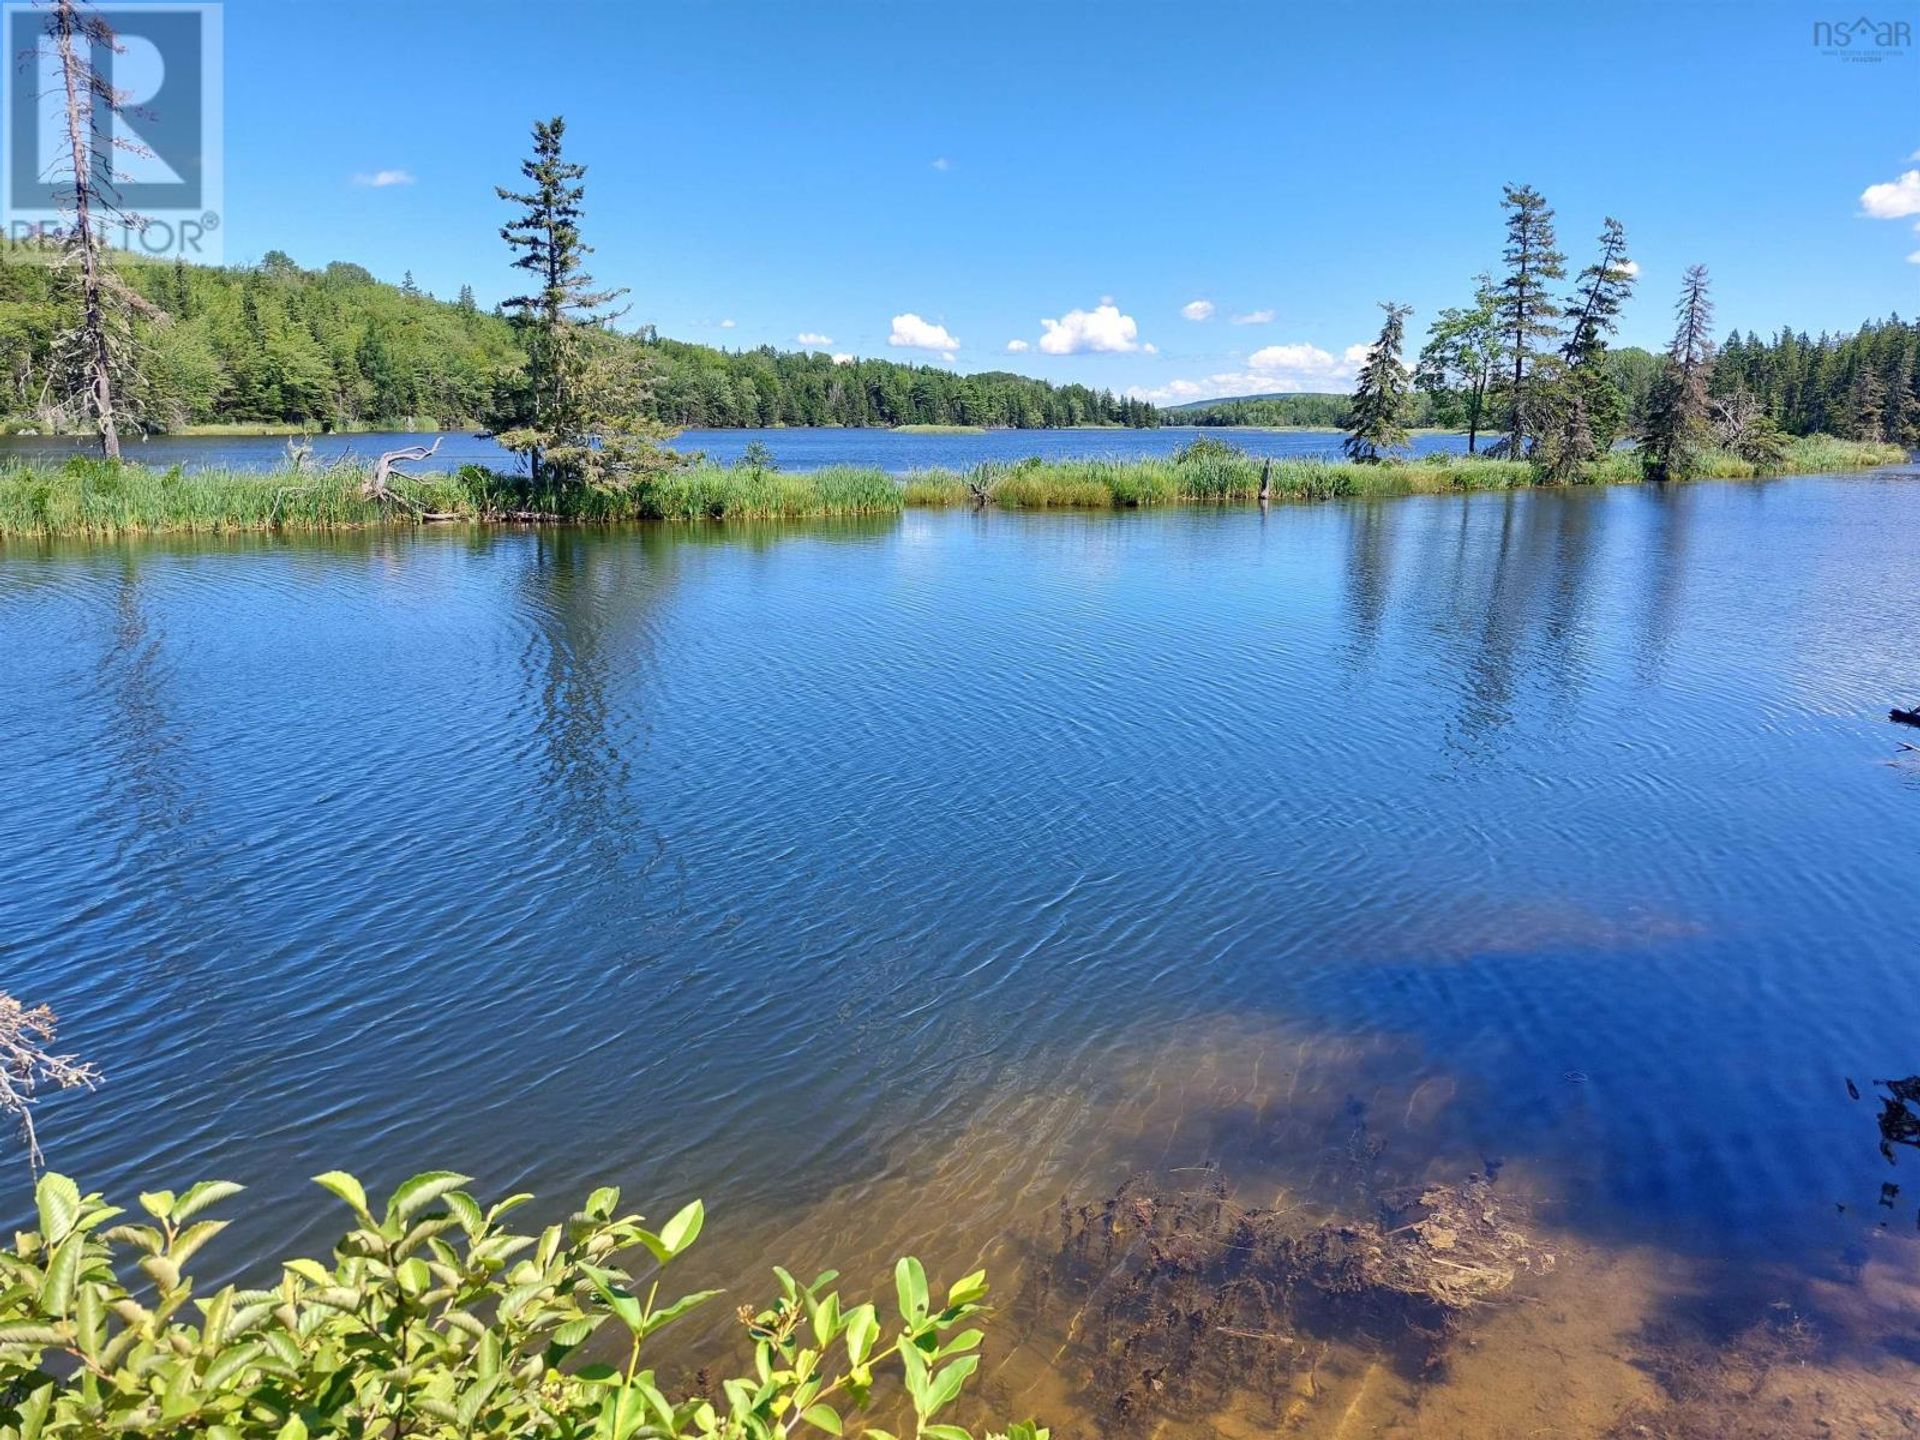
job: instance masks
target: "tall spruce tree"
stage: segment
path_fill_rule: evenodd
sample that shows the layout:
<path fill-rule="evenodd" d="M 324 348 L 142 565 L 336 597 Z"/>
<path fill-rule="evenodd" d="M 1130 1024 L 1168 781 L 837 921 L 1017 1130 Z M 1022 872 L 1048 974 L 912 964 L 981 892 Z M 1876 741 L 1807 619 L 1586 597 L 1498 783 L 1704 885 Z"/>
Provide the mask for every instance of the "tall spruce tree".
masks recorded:
<path fill-rule="evenodd" d="M 599 290 L 583 265 L 591 249 L 581 237 L 584 166 L 564 159 L 564 117 L 556 116 L 533 126 L 533 154 L 520 168 L 530 187 L 522 192 L 496 186 L 498 197 L 522 208 L 499 232 L 516 255 L 513 263 L 537 283 L 525 293 L 508 299 L 501 307 L 521 335 L 527 358 L 525 385 L 506 387 L 495 428 L 501 444 L 527 456 L 533 483 L 609 485 L 623 484 L 675 461 L 655 443 L 672 432 L 643 418 L 651 381 L 642 347 L 618 341 L 609 328 L 627 310 L 614 304 L 626 293 L 623 289 Z"/>
<path fill-rule="evenodd" d="M 1541 350 L 1558 335 L 1559 310 L 1548 288 L 1548 282 L 1565 278 L 1564 255 L 1557 249 L 1552 210 L 1532 186 L 1505 186 L 1502 204 L 1506 211 L 1505 273 L 1498 287 L 1497 311 L 1509 366 L 1505 396 L 1507 411 L 1505 448 L 1514 459 L 1522 455 L 1530 425 L 1537 421 L 1539 387 L 1550 377 L 1541 373 Z"/>
<path fill-rule="evenodd" d="M 1569 367 L 1595 363 L 1602 357 L 1611 335 L 1616 331 L 1620 312 L 1633 289 L 1635 274 L 1628 257 L 1624 227 L 1615 218 L 1606 217 L 1600 239 L 1601 251 L 1597 261 L 1581 270 L 1567 308 L 1569 324 L 1561 355 Z"/>
<path fill-rule="evenodd" d="M 1677 329 L 1668 350 L 1663 371 L 1650 396 L 1647 424 L 1640 443 L 1645 477 L 1656 482 L 1689 478 L 1695 471 L 1704 436 L 1708 412 L 1708 388 L 1713 360 L 1713 346 L 1710 336 L 1713 314 L 1706 267 L 1694 264 L 1684 273 L 1681 297 L 1676 307 Z"/>
<path fill-rule="evenodd" d="M 1381 459 L 1383 451 L 1406 447 L 1410 436 L 1405 423 L 1410 378 L 1401 360 L 1405 317 L 1412 312 L 1410 306 L 1381 302 L 1386 317 L 1378 337 L 1359 373 L 1342 448 L 1349 459 L 1372 463 Z"/>

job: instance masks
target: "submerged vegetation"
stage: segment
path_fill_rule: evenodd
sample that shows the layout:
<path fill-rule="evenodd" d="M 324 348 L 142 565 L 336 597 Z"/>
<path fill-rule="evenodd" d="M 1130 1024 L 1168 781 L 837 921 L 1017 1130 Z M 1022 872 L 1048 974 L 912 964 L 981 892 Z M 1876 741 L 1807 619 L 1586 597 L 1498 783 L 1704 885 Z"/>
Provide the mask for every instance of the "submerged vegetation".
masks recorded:
<path fill-rule="evenodd" d="M 476 466 L 396 480 L 392 499 L 368 494 L 369 471 L 359 464 L 277 471 L 160 469 L 79 458 L 57 465 L 0 466 L 0 538 L 333 529 L 439 520 L 498 521 L 774 520 L 893 513 L 905 508 L 987 505 L 1008 509 L 1098 509 L 1255 502 L 1265 482 L 1277 500 L 1308 501 L 1528 487 L 1539 480 L 1529 462 L 1447 454 L 1363 464 L 1319 458 L 1260 459 L 1208 436 L 1169 457 L 988 463 L 966 472 L 931 469 L 900 478 L 877 468 L 846 466 L 786 473 L 768 463 L 694 464 L 659 470 L 633 485 L 615 488 L 538 484 Z M 1782 443 L 1770 464 L 1716 448 L 1695 457 L 1702 478 L 1745 479 L 1780 473 L 1829 473 L 1902 463 L 1907 457 L 1901 448 L 1815 436 Z M 1582 483 L 1636 483 L 1642 478 L 1638 455 L 1623 449 L 1583 464 Z"/>
<path fill-rule="evenodd" d="M 1069 1342 L 1085 1371 L 1090 1402 L 1106 1434 L 1153 1433 L 1165 1419 L 1202 1420 L 1245 1392 L 1262 1399 L 1279 1425 L 1297 1426 L 1320 1393 L 1312 1378 L 1332 1344 L 1366 1336 L 1415 1377 L 1438 1368 L 1471 1312 L 1508 1296 L 1521 1276 L 1552 1271 L 1556 1259 L 1520 1229 L 1517 1208 L 1484 1175 L 1370 1198 L 1371 1214 L 1317 1218 L 1296 1204 L 1244 1205 L 1217 1173 L 1196 1189 L 1133 1176 L 1102 1202 L 1060 1206 L 1058 1251 L 1033 1280 L 1036 1309 L 1070 1309 Z"/>
<path fill-rule="evenodd" d="M 661 1273 L 699 1238 L 705 1212 L 695 1200 L 654 1232 L 620 1210 L 618 1189 L 596 1189 L 579 1211 L 537 1233 L 516 1233 L 501 1222 L 532 1197 L 518 1194 L 485 1209 L 466 1189 L 468 1177 L 438 1170 L 409 1178 L 377 1212 L 356 1177 L 336 1170 L 315 1180 L 350 1209 L 353 1222 L 328 1259 L 292 1258 L 262 1287 L 198 1291 L 186 1268 L 225 1224 L 204 1215 L 242 1190 L 231 1182 L 140 1194 L 141 1220 L 53 1173 L 36 1185 L 37 1223 L 0 1252 L 0 1434 L 25 1440 L 94 1440 L 142 1434 L 204 1435 L 213 1440 L 306 1440 L 310 1437 L 414 1436 L 421 1440 L 499 1440 L 538 1433 L 566 1440 L 782 1440 L 797 1434 L 839 1436 L 871 1403 L 876 1388 L 924 1440 L 970 1440 L 969 1431 L 942 1418 L 976 1368 L 987 1285 L 983 1271 L 962 1278 L 937 1299 L 918 1260 L 902 1259 L 895 1270 L 897 1322 L 875 1304 L 842 1300 L 831 1271 L 804 1285 L 776 1266 L 781 1295 L 768 1307 L 740 1306 L 737 1317 L 752 1367 L 716 1383 L 705 1366 L 683 1390 L 641 1363 L 658 1348 L 653 1338 L 720 1292 L 661 1295 Z M 1025 1423 L 1005 1431 L 1006 1440 L 1044 1440 L 1047 1432 Z"/>

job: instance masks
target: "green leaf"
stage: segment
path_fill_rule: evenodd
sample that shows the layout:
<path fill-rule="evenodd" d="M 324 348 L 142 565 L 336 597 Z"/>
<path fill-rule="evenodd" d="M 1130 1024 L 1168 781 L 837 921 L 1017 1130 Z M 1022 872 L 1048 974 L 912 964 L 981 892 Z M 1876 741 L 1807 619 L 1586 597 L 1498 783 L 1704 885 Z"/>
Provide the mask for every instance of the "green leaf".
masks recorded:
<path fill-rule="evenodd" d="M 43 1311 L 61 1317 L 67 1316 L 72 1306 L 75 1285 L 80 1272 L 85 1240 L 84 1235 L 70 1234 L 55 1250 L 43 1278 L 39 1293 L 39 1305 Z"/>
<path fill-rule="evenodd" d="M 659 1237 L 670 1256 L 677 1256 L 693 1243 L 701 1231 L 704 1221 L 704 1209 L 702 1201 L 696 1199 L 673 1216 L 661 1230 Z"/>
<path fill-rule="evenodd" d="M 907 1337 L 901 1336 L 896 1346 L 902 1360 L 903 1380 L 915 1407 L 916 1412 L 923 1420 L 931 1413 L 929 1372 L 926 1359 Z"/>
<path fill-rule="evenodd" d="M 331 1285 L 334 1281 L 333 1273 L 312 1259 L 300 1258 L 283 1262 L 284 1268 L 316 1285 Z"/>
<path fill-rule="evenodd" d="M 811 1406 L 802 1413 L 801 1420 L 834 1436 L 843 1435 L 843 1426 L 839 1415 L 831 1406 L 822 1403 Z"/>
<path fill-rule="evenodd" d="M 23 1403 L 19 1405 L 18 1413 L 20 1424 L 19 1434 L 22 1440 L 39 1440 L 51 1408 L 55 1389 L 55 1381 L 49 1380 L 27 1394 Z"/>
<path fill-rule="evenodd" d="M 978 1367 L 980 1358 L 976 1355 L 968 1355 L 944 1367 L 933 1380 L 929 1390 L 929 1401 L 926 1412 L 928 1416 L 936 1413 L 958 1395 L 966 1380 Z"/>
<path fill-rule="evenodd" d="M 68 1331 L 61 1327 L 31 1320 L 16 1320 L 0 1323 L 0 1345 L 31 1345 L 35 1346 L 64 1345 L 68 1337 Z"/>
<path fill-rule="evenodd" d="M 390 1199 L 387 1212 L 389 1221 L 409 1222 L 415 1214 L 436 1199 L 471 1182 L 472 1178 L 449 1171 L 431 1171 L 413 1176 L 397 1188 Z"/>
<path fill-rule="evenodd" d="M 66 1176 L 53 1172 L 43 1175 L 36 1186 L 35 1195 L 41 1232 L 50 1246 L 56 1246 L 67 1237 L 79 1219 L 81 1208 L 81 1197 L 75 1182 Z"/>
<path fill-rule="evenodd" d="M 954 1283 L 947 1297 L 947 1308 L 952 1309 L 977 1302 L 988 1293 L 985 1270 L 978 1270 Z"/>
<path fill-rule="evenodd" d="M 290 1416 L 278 1433 L 277 1440 L 307 1440 L 308 1434 L 307 1426 L 298 1413 Z"/>
<path fill-rule="evenodd" d="M 902 1318 L 910 1324 L 916 1325 L 925 1320 L 928 1312 L 928 1291 L 924 1269 L 916 1257 L 903 1257 L 896 1264 L 896 1285 L 898 1302 Z"/>
<path fill-rule="evenodd" d="M 157 1219 L 164 1221 L 169 1218 L 175 1199 L 174 1192 L 166 1189 L 154 1192 L 142 1192 L 138 1198 L 141 1206 Z"/>
<path fill-rule="evenodd" d="M 486 1222 L 477 1202 L 463 1190 L 447 1192 L 444 1199 L 450 1212 L 470 1237 L 478 1234 L 485 1229 Z"/>
<path fill-rule="evenodd" d="M 363 1186 L 354 1176 L 343 1171 L 332 1171 L 313 1177 L 315 1182 L 347 1203 L 366 1222 L 373 1223 Z"/>
<path fill-rule="evenodd" d="M 242 1192 L 245 1187 L 234 1182 L 218 1181 L 208 1181 L 195 1184 L 173 1205 L 171 1219 L 176 1223 L 184 1222 L 203 1209 Z"/>
<path fill-rule="evenodd" d="M 644 1322 L 641 1301 L 619 1284 L 619 1277 L 604 1269 L 582 1262 L 580 1267 L 602 1300 L 633 1334 L 642 1335 Z"/>
<path fill-rule="evenodd" d="M 716 1289 L 692 1293 L 677 1300 L 648 1317 L 644 1333 L 651 1334 L 663 1328 L 699 1305 L 723 1292 Z"/>
<path fill-rule="evenodd" d="M 972 1440 L 970 1433 L 963 1427 L 949 1424 L 924 1426 L 920 1433 L 922 1440 Z"/>
<path fill-rule="evenodd" d="M 850 1361 L 854 1366 L 861 1366 L 868 1358 L 879 1329 L 876 1312 L 873 1304 L 864 1304 L 849 1312 L 846 1318 L 846 1343 Z"/>

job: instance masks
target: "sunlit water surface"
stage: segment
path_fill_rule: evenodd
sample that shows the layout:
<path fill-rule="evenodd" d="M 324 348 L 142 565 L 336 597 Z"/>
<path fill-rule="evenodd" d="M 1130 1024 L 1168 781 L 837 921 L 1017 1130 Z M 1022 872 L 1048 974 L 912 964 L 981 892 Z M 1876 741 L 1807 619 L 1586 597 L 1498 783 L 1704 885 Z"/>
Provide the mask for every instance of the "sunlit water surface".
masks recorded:
<path fill-rule="evenodd" d="M 0 556 L 0 982 L 62 1012 L 65 1038 L 107 1073 L 98 1093 L 56 1097 L 40 1120 L 53 1164 L 116 1196 L 211 1175 L 248 1182 L 253 1204 L 206 1265 L 231 1271 L 325 1243 L 341 1219 L 303 1177 L 340 1165 L 383 1185 L 433 1164 L 564 1203 L 609 1180 L 654 1215 L 701 1194 L 712 1216 L 691 1276 L 761 1292 L 767 1265 L 840 1266 L 864 1285 L 907 1249 L 948 1275 L 987 1262 L 1003 1297 L 981 1399 L 1094 1434 L 1077 1323 L 1031 1298 L 1060 1200 L 1097 1201 L 1129 1175 L 1215 1164 L 1241 1199 L 1344 1203 L 1326 1178 L 1363 1133 L 1385 1181 L 1496 1172 L 1558 1259 L 1425 1376 L 1384 1361 L 1366 1336 L 1335 1336 L 1283 1422 L 1305 1435 L 1600 1435 L 1663 1397 L 1653 1361 L 1677 1344 L 1722 1345 L 1787 1313 L 1818 1338 L 1818 1365 L 1767 1380 L 1768 1435 L 1828 1415 L 1841 1433 L 1920 1434 L 1920 1186 L 1879 1153 L 1874 1080 L 1920 1072 L 1920 772 L 1885 710 L 1920 698 L 1920 484 L 1881 476 L 1107 515 L 929 513 L 831 526 L 433 532 L 6 549 Z M 1227 1396 L 1191 1433 L 1274 1433 L 1268 1409 Z M 7 1166 L 0 1211 L 24 1210 L 25 1172 Z"/>

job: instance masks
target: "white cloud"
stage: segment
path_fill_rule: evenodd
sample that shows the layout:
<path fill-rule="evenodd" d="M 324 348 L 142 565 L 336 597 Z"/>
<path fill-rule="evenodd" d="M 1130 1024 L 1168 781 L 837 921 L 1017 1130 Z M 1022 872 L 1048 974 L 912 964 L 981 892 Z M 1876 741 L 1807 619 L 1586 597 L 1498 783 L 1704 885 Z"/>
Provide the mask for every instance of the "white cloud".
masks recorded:
<path fill-rule="evenodd" d="M 406 169 L 395 168 L 355 174 L 352 178 L 355 185 L 364 187 L 377 188 L 411 185 L 416 183 L 416 177 Z"/>
<path fill-rule="evenodd" d="M 1636 261 L 1629 259 L 1619 263 L 1617 268 L 1630 277 L 1638 277 L 1641 272 L 1641 265 Z"/>
<path fill-rule="evenodd" d="M 1156 356 L 1159 352 L 1157 346 L 1150 342 L 1146 342 L 1141 347 L 1144 353 Z"/>
<path fill-rule="evenodd" d="M 888 344 L 892 346 L 950 353 L 960 347 L 960 342 L 941 325 L 930 323 L 917 314 L 909 312 L 892 317 Z"/>
<path fill-rule="evenodd" d="M 1005 349 L 1006 353 L 1015 354 L 1028 352 L 1031 348 L 1029 342 L 1023 339 L 1014 339 L 1007 342 Z"/>
<path fill-rule="evenodd" d="M 1214 315 L 1216 306 L 1209 299 L 1195 299 L 1181 307 L 1181 315 L 1188 320 L 1197 322 L 1207 320 Z"/>
<path fill-rule="evenodd" d="M 1108 353 L 1130 353 L 1139 349 L 1137 325 L 1133 317 L 1122 314 L 1108 299 L 1091 311 L 1074 309 L 1058 319 L 1041 320 L 1045 332 L 1038 341 L 1041 352 L 1052 355 L 1066 355 L 1091 352 Z"/>
<path fill-rule="evenodd" d="M 836 353 L 832 355 L 832 362 L 837 365 L 845 365 L 854 363 L 856 357 L 850 353 Z"/>
<path fill-rule="evenodd" d="M 932 168 L 938 171 L 944 172 L 951 169 L 952 163 L 948 157 L 943 156 L 934 158 L 930 163 Z"/>
<path fill-rule="evenodd" d="M 1916 250 L 1907 257 L 1908 263 L 1920 265 L 1920 250 Z"/>
<path fill-rule="evenodd" d="M 1297 342 L 1263 347 L 1246 358 L 1246 369 L 1216 373 L 1201 379 L 1178 378 L 1156 388 L 1134 387 L 1127 392 L 1130 397 L 1165 404 L 1263 393 L 1310 392 L 1343 392 L 1350 389 L 1360 366 L 1364 363 L 1371 346 L 1362 342 L 1345 347 L 1339 356 L 1309 343 Z"/>
<path fill-rule="evenodd" d="M 1273 309 L 1258 309 L 1232 318 L 1232 323 L 1236 325 L 1265 324 L 1272 322 L 1276 313 Z"/>
<path fill-rule="evenodd" d="M 1896 181 L 1871 185 L 1860 195 L 1861 213 L 1869 218 L 1894 219 L 1920 214 L 1920 169 L 1903 172 Z"/>
<path fill-rule="evenodd" d="M 823 334 L 810 332 L 802 332 L 795 337 L 797 343 L 811 347 L 823 348 L 832 346 L 832 338 Z"/>
<path fill-rule="evenodd" d="M 732 318 L 724 318 L 719 323 L 720 328 L 725 329 L 731 329 L 736 327 L 736 321 Z"/>

